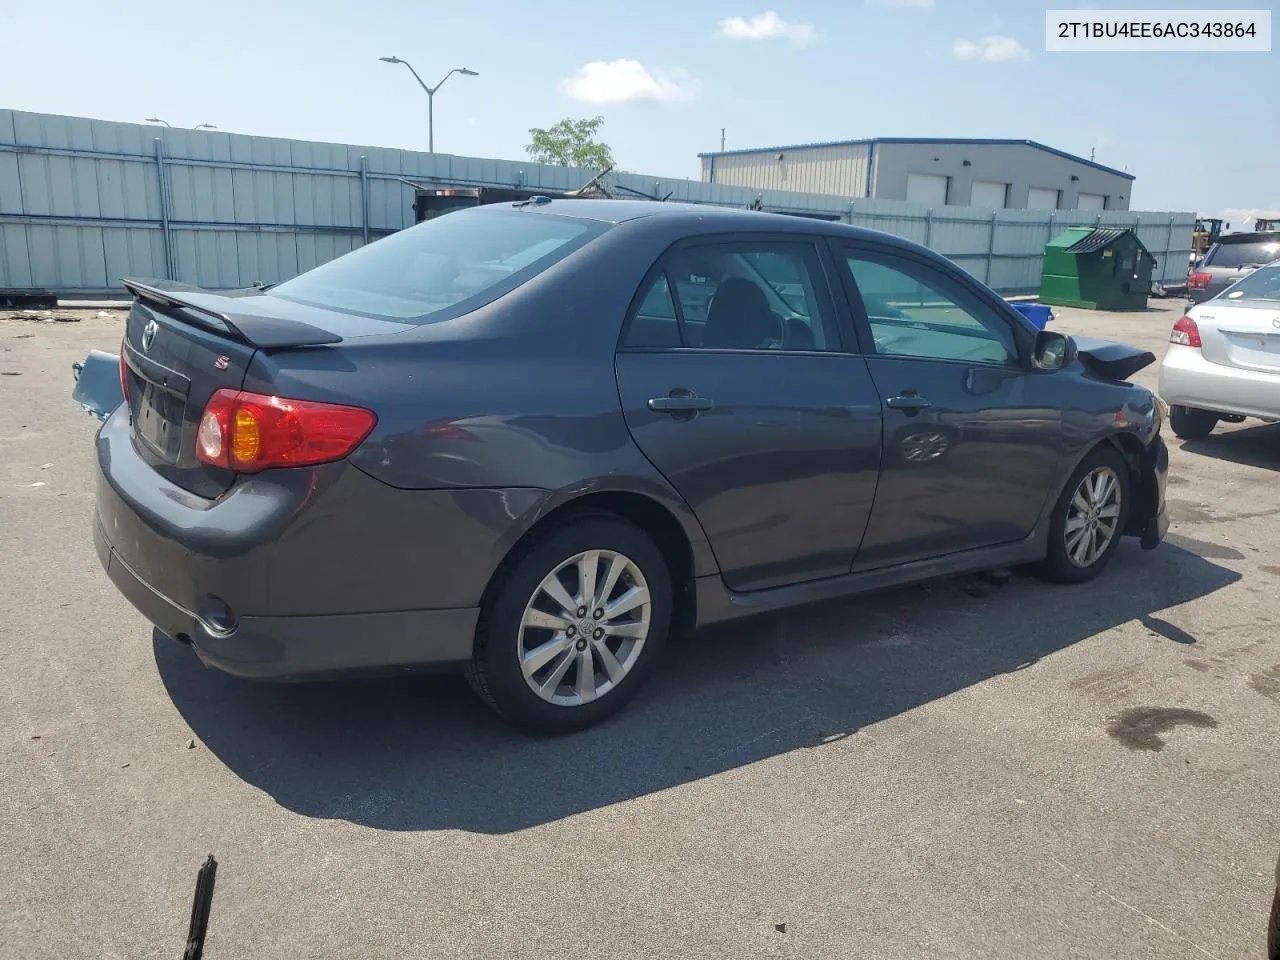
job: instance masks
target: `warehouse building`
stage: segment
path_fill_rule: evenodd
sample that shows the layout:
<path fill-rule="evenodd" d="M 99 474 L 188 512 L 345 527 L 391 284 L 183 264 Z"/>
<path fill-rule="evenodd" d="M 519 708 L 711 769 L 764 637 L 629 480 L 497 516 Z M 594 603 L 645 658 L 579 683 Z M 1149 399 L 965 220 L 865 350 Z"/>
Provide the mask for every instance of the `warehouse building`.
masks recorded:
<path fill-rule="evenodd" d="M 937 206 L 967 206 L 1001 209 L 1128 211 L 1134 175 L 1028 140 L 875 138 L 699 154 L 702 181 L 718 185 L 897 200 Z"/>

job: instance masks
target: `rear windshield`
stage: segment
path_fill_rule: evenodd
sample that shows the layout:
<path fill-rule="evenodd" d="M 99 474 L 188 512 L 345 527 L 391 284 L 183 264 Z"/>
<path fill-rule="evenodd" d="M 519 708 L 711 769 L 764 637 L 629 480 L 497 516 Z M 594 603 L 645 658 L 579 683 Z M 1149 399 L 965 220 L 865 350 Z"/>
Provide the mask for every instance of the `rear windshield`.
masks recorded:
<path fill-rule="evenodd" d="M 1225 267 L 1235 267 L 1265 264 L 1280 257 L 1280 238 L 1268 241 L 1255 240 L 1235 243 L 1220 242 L 1216 249 L 1206 261 L 1206 265 Z"/>
<path fill-rule="evenodd" d="M 1221 297 L 1226 300 L 1237 300 L 1242 299 L 1280 301 L 1280 266 L 1269 266 L 1256 271 L 1232 285 Z"/>
<path fill-rule="evenodd" d="M 409 323 L 433 322 L 459 316 L 488 303 L 521 285 L 603 232 L 608 226 L 599 222 L 523 211 L 474 209 L 444 215 L 371 243 L 270 289 L 270 295 L 338 311 Z"/>

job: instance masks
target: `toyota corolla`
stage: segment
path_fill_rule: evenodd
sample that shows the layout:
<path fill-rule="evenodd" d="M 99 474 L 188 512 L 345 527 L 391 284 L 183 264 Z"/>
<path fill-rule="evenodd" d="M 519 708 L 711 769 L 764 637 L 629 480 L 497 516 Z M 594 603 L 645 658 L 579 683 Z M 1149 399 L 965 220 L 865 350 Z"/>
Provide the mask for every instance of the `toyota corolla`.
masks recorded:
<path fill-rule="evenodd" d="M 248 678 L 298 679 L 423 667 L 458 668 L 487 702 L 523 728 L 556 733 L 585 727 L 620 708 L 660 663 L 665 643 L 694 626 L 966 571 L 1026 564 L 1051 581 L 1083 582 L 1101 573 L 1126 535 L 1151 549 L 1165 536 L 1163 408 L 1149 391 L 1124 379 L 1155 359 L 1145 351 L 1038 330 L 1000 297 L 940 256 L 903 239 L 846 226 L 752 212 L 645 202 L 537 199 L 452 213 L 390 236 L 271 288 L 217 293 L 167 281 L 127 280 L 134 299 L 119 357 L 120 388 L 99 431 L 95 543 L 110 580 L 163 634 L 189 645 L 205 664 Z"/>

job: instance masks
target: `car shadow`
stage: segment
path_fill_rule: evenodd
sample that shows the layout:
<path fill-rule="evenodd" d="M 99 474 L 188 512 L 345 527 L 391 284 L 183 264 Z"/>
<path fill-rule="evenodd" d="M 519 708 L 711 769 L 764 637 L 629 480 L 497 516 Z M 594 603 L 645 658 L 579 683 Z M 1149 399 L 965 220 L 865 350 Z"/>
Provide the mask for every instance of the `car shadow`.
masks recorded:
<path fill-rule="evenodd" d="M 153 651 L 163 683 L 178 710 L 197 736 L 233 773 L 303 816 L 340 819 L 387 831 L 457 829 L 493 834 L 515 831 L 663 790 L 790 751 L 814 749 L 994 676 L 1031 667 L 1041 658 L 1129 620 L 1160 624 L 1155 612 L 1207 595 L 1238 579 L 1240 575 L 1169 543 L 1149 554 L 1125 541 L 1104 578 L 1086 586 L 1051 586 L 1017 574 L 1004 587 L 976 576 L 934 582 L 708 630 L 667 651 L 662 668 L 627 710 L 600 726 L 568 737 L 544 739 L 522 735 L 488 712 L 457 677 L 430 676 L 291 685 L 244 682 L 201 667 L 189 649 L 157 634 Z M 1153 633 L 1153 642 L 1195 642 L 1176 628 Z"/>
<path fill-rule="evenodd" d="M 1242 465 L 1276 470 L 1280 470 L 1280 423 L 1274 424 L 1263 424 L 1224 431 L 1220 429 L 1203 440 L 1183 441 L 1181 445 L 1184 451 L 1199 455 L 1233 462 Z"/>

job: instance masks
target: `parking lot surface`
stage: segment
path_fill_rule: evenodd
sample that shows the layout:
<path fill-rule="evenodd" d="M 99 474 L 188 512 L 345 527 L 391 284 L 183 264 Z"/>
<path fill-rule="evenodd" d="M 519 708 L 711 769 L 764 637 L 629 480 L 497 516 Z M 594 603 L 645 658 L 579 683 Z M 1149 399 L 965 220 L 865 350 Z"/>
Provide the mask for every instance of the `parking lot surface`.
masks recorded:
<path fill-rule="evenodd" d="M 287 686 L 244 683 L 202 668 L 186 648 L 160 640 L 105 579 L 91 545 L 93 420 L 70 401 L 70 364 L 91 348 L 117 349 L 122 321 L 88 310 L 78 323 L 0 320 L 0 829 L 0 957 L 177 957 L 184 941 L 196 868 L 211 851 L 220 863 L 206 958 L 505 957 L 1218 958 L 1260 957 L 1280 838 L 1280 492 L 1280 425 L 1228 425 L 1201 443 L 1171 441 L 1170 538 L 1152 553 L 1127 540 L 1099 582 L 1052 587 L 1018 574 L 1003 587 L 973 577 L 902 589 L 704 633 L 675 650 L 641 696 L 613 722 L 567 739 L 527 739 L 491 716 L 458 679 L 438 677 Z M 1159 356 L 1182 303 L 1156 300 L 1145 314 L 1099 314 L 1061 309 L 1055 328 L 1147 346 Z M 1155 366 L 1134 377 L 1153 386 Z"/>

